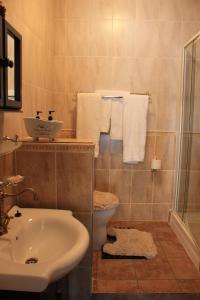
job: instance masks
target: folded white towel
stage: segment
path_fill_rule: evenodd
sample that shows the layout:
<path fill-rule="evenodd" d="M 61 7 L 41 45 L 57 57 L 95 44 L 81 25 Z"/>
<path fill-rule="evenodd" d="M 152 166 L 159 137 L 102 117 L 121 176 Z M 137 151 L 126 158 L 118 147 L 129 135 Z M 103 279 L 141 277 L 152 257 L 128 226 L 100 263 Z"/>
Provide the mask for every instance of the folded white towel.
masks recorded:
<path fill-rule="evenodd" d="M 123 123 L 123 162 L 128 163 L 134 163 L 143 162 L 145 154 L 146 134 L 147 120 L 147 115 L 149 99 L 149 95 L 128 95 L 124 100 Z"/>
<path fill-rule="evenodd" d="M 122 129 L 123 109 L 123 99 L 116 99 L 113 97 L 112 100 L 102 100 L 102 121 L 101 132 L 108 133 L 110 128 L 110 135 L 111 139 L 120 140 L 122 140 Z M 98 93 L 102 99 L 102 96 L 119 96 L 125 97 L 130 94 L 126 91 L 114 90 L 97 90 L 96 93 Z"/>
<path fill-rule="evenodd" d="M 99 144 L 101 125 L 101 99 L 98 94 L 94 93 L 80 93 L 78 94 L 77 105 L 77 120 L 76 133 L 76 137 L 82 139 L 91 139 L 95 145 L 95 157 L 98 157 L 99 151 Z"/>

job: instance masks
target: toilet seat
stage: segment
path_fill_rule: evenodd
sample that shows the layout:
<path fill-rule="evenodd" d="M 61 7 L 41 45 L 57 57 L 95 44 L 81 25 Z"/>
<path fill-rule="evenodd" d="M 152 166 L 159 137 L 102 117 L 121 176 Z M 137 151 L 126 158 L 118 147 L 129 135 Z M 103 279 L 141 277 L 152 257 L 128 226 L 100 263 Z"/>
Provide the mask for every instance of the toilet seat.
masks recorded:
<path fill-rule="evenodd" d="M 94 190 L 93 197 L 93 204 L 94 210 L 102 210 L 111 209 L 117 207 L 119 203 L 119 200 L 117 196 L 112 193 L 107 192 L 95 191 Z"/>

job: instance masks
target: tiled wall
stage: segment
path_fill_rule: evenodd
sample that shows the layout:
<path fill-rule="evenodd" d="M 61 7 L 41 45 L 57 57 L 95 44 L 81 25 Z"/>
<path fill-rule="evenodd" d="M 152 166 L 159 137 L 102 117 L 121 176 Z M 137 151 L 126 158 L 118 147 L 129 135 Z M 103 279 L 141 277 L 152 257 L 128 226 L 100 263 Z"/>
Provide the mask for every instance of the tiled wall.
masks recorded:
<path fill-rule="evenodd" d="M 23 116 L 33 116 L 36 110 L 42 110 L 46 116 L 48 110 L 52 109 L 49 105 L 53 97 L 54 86 L 53 69 L 53 51 L 54 47 L 53 43 L 54 31 L 54 0 L 44 0 L 40 1 L 36 0 L 5 0 L 1 2 L 7 8 L 6 18 L 11 25 L 13 25 L 22 35 L 22 83 L 23 113 L 16 113 L 0 112 L 0 123 L 1 133 L 12 136 L 17 133 L 20 136 L 25 136 L 25 131 L 23 121 Z"/>
<path fill-rule="evenodd" d="M 12 153 L 0 158 L 0 182 L 8 177 L 13 176 L 15 173 L 15 158 L 13 154 Z M 4 211 L 8 211 L 13 204 L 14 204 L 15 198 L 11 197 L 6 197 L 4 203 Z M 12 193 L 13 191 L 11 187 L 10 187 L 6 189 L 8 193 Z"/>
<path fill-rule="evenodd" d="M 147 136 L 146 154 L 144 163 L 136 165 L 123 164 L 122 159 L 122 141 L 111 141 L 108 135 L 103 134 L 101 137 L 100 155 L 96 162 L 95 187 L 98 190 L 113 192 L 119 197 L 120 204 L 114 217 L 114 219 L 123 220 L 129 220 L 133 219 L 142 220 L 167 220 L 168 216 L 168 212 L 171 207 L 173 195 L 173 182 L 174 174 L 175 152 L 175 134 L 162 133 L 162 134 L 152 133 Z M 151 170 L 151 158 L 155 156 L 159 157 L 162 161 L 162 170 L 154 173 Z"/>
<path fill-rule="evenodd" d="M 149 165 L 141 164 L 135 168 L 121 164 L 121 143 L 115 142 L 110 143 L 106 137 L 101 141 L 101 150 L 104 158 L 101 166 L 102 158 L 100 157 L 96 165 L 96 187 L 101 190 L 115 191 L 120 197 L 120 204 L 116 217 L 120 218 L 153 219 L 167 219 L 168 212 L 172 205 L 172 194 L 175 162 L 174 154 L 176 143 L 177 118 L 179 111 L 181 72 L 181 58 L 183 46 L 187 40 L 200 30 L 200 2 L 192 0 L 112 0 L 108 1 L 100 0 L 63 0 L 58 2 L 56 12 L 55 60 L 56 98 L 62 109 L 58 111 L 60 119 L 64 120 L 66 128 L 75 129 L 76 109 L 76 92 L 93 92 L 97 89 L 122 89 L 130 91 L 144 93 L 148 91 L 151 95 L 148 117 L 148 139 L 146 149 L 146 159 Z M 162 170 L 153 176 L 150 171 L 150 160 L 156 155 L 162 162 Z M 144 189 L 140 186 L 144 181 Z"/>
<path fill-rule="evenodd" d="M 82 261 L 70 274 L 67 278 L 69 289 L 69 300 L 89 299 L 91 288 L 91 272 L 92 250 L 92 204 L 94 159 L 93 158 L 94 146 L 91 144 L 82 143 L 70 144 L 45 144 L 25 143 L 16 153 L 16 172 L 25 176 L 24 182 L 20 186 L 20 190 L 24 187 L 30 187 L 34 188 L 38 195 L 38 201 L 34 201 L 32 194 L 27 193 L 20 197 L 19 202 L 20 206 L 31 207 L 54 208 L 72 210 L 74 216 L 80 220 L 85 225 L 89 232 L 90 236 L 90 246 L 85 257 Z"/>

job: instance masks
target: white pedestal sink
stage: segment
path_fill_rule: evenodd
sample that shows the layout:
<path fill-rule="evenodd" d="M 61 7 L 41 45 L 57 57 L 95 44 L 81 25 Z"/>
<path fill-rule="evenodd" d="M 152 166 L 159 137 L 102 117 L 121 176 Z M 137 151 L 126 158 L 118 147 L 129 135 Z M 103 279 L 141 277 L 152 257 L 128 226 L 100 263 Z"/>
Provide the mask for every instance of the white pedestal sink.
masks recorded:
<path fill-rule="evenodd" d="M 0 237 L 0 290 L 10 290 L 21 291 L 40 292 L 46 289 L 49 284 L 57 280 L 65 275 L 75 267 L 82 259 L 88 247 L 89 241 L 89 235 L 83 224 L 73 217 L 71 212 L 62 210 L 20 208 L 15 206 L 9 211 L 9 216 L 14 216 L 18 209 L 22 215 L 19 217 L 15 217 L 10 221 L 9 226 L 8 233 Z"/>

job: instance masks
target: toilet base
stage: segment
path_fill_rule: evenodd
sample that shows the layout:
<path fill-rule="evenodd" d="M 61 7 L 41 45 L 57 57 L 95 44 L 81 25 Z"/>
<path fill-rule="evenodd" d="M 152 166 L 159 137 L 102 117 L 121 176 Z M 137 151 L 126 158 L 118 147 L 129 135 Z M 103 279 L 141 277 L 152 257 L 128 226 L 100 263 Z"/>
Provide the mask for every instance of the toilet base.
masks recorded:
<path fill-rule="evenodd" d="M 93 246 L 94 250 L 98 250 L 101 249 L 102 245 L 106 243 L 107 239 L 107 230 L 105 226 L 100 226 L 102 227 L 94 227 L 93 236 Z"/>

